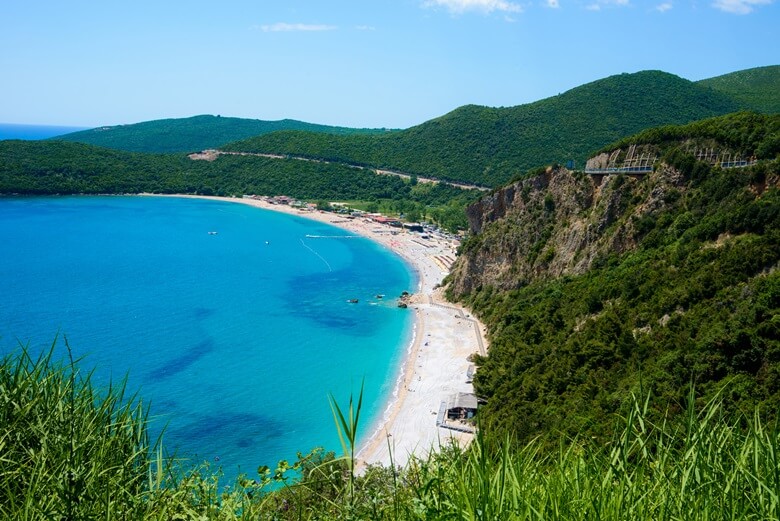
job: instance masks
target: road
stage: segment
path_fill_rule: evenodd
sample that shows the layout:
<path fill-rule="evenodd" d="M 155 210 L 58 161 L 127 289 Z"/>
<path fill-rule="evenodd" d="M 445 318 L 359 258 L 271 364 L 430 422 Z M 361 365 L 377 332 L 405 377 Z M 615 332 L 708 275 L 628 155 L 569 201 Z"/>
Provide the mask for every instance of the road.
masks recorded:
<path fill-rule="evenodd" d="M 410 179 L 414 176 L 411 174 L 392 170 L 371 168 L 353 164 L 308 158 L 303 156 L 286 155 L 262 153 L 240 152 L 225 151 L 213 149 L 191 154 L 188 157 L 193 160 L 203 160 L 212 161 L 217 159 L 221 155 L 232 155 L 262 157 L 272 159 L 288 159 L 327 164 L 335 164 L 357 169 L 362 170 L 370 170 L 379 175 L 391 175 L 401 177 L 406 179 Z M 431 177 L 419 176 L 418 174 L 417 181 L 421 183 L 428 183 L 435 184 L 443 182 L 462 189 L 472 190 L 488 191 L 492 189 L 485 187 L 466 183 L 446 181 Z"/>

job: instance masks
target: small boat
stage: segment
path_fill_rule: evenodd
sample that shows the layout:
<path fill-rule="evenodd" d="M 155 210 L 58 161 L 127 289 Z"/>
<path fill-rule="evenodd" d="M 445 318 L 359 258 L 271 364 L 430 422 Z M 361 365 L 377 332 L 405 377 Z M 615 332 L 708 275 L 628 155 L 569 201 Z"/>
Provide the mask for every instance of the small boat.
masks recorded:
<path fill-rule="evenodd" d="M 209 231 L 208 234 L 211 235 L 216 235 L 219 233 L 216 231 Z"/>
<path fill-rule="evenodd" d="M 349 303 L 350 303 L 354 304 L 359 302 L 359 300 L 357 299 L 350 299 L 346 301 Z"/>
<path fill-rule="evenodd" d="M 382 299 L 384 296 L 384 294 L 377 294 L 376 297 L 378 299 Z"/>

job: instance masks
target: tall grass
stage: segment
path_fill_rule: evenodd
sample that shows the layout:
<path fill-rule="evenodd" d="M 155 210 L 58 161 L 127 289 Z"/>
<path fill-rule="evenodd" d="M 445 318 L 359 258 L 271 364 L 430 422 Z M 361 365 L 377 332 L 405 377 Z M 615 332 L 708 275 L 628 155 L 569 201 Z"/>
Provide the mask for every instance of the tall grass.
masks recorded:
<path fill-rule="evenodd" d="M 125 382 L 98 392 L 91 384 L 91 373 L 81 374 L 72 358 L 66 365 L 52 361 L 54 346 L 50 350 L 34 359 L 25 347 L 15 356 L 8 355 L 0 363 L 0 519 L 122 519 L 143 517 L 158 508 L 166 470 L 171 466 L 150 442 L 147 428 L 148 410 L 133 396 L 126 395 Z M 157 474 L 150 472 L 155 465 Z"/>
<path fill-rule="evenodd" d="M 291 464 L 280 462 L 275 471 L 261 466 L 255 479 L 244 476 L 227 488 L 220 482 L 219 473 L 206 467 L 184 470 L 147 436 L 147 410 L 120 385 L 98 392 L 90 385 L 90 374 L 80 375 L 74 363 L 54 364 L 51 352 L 34 359 L 24 349 L 19 357 L 6 357 L 0 365 L 0 519 L 427 519 L 492 520 L 535 519 L 598 520 L 695 520 L 780 519 L 780 436 L 776 425 L 766 426 L 758 415 L 726 415 L 719 400 L 697 406 L 692 394 L 683 420 L 651 422 L 649 399 L 633 399 L 626 415 L 618 419 L 612 441 L 600 445 L 591 439 L 567 440 L 554 452 L 538 441 L 519 447 L 480 431 L 468 450 L 448 445 L 427 458 L 413 458 L 404 468 L 373 466 L 356 476 L 354 449 L 362 398 L 342 410 L 333 400 L 334 418 L 343 438 L 345 457 L 339 458 L 316 451 Z"/>
<path fill-rule="evenodd" d="M 633 398 L 626 415 L 618 419 L 613 440 L 602 446 L 591 440 L 562 441 L 557 451 L 543 452 L 544 444 L 535 441 L 518 449 L 508 440 L 496 440 L 480 431 L 468 450 L 448 446 L 426 459 L 413 458 L 405 468 L 371 467 L 350 486 L 352 492 L 341 502 L 324 507 L 312 496 L 307 505 L 297 505 L 289 519 L 308 518 L 512 520 L 516 519 L 619 520 L 707 520 L 780 519 L 780 462 L 778 458 L 780 439 L 776 425 L 767 428 L 758 416 L 724 416 L 722 404 L 717 400 L 697 407 L 692 392 L 683 421 L 650 422 L 650 400 Z"/>
<path fill-rule="evenodd" d="M 360 414 L 362 406 L 364 382 L 362 382 L 357 404 L 353 404 L 353 396 L 350 396 L 348 407 L 346 411 L 346 415 L 332 395 L 329 398 L 335 424 L 344 455 L 343 458 L 348 467 L 348 500 L 351 504 L 354 498 L 354 491 L 356 460 L 355 454 L 357 449 L 356 444 Z"/>
<path fill-rule="evenodd" d="M 575 442 L 564 445 L 555 454 L 540 454 L 537 442 L 513 451 L 507 441 L 494 448 L 484 435 L 478 435 L 470 449 L 458 457 L 438 459 L 438 465 L 446 467 L 445 478 L 431 473 L 429 464 L 423 479 L 435 484 L 426 501 L 447 505 L 444 513 L 463 519 L 735 519 L 780 519 L 780 465 L 777 451 L 780 446 L 777 427 L 767 428 L 756 414 L 751 418 L 723 417 L 721 404 L 717 401 L 707 404 L 697 411 L 691 398 L 685 423 L 672 428 L 670 423 L 652 424 L 647 420 L 648 402 L 634 399 L 632 407 L 611 443 L 603 447 L 591 442 Z"/>
<path fill-rule="evenodd" d="M 25 349 L 22 354 L 14 360 L 5 359 L 0 372 L 0 422 L 3 426 L 0 440 L 0 517 L 29 518 L 74 519 L 97 515 L 113 509 L 134 510 L 146 476 L 143 466 L 148 440 L 142 426 L 145 421 L 145 411 L 124 397 L 124 388 L 110 389 L 101 400 L 90 386 L 90 375 L 82 377 L 76 373 L 75 367 L 52 367 L 52 351 L 34 360 Z"/>

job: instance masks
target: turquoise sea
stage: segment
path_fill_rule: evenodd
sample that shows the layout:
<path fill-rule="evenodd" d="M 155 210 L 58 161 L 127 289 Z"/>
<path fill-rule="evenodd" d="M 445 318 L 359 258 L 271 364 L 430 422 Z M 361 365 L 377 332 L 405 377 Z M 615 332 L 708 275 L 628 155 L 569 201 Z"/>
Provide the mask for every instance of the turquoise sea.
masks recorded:
<path fill-rule="evenodd" d="M 412 333 L 412 314 L 393 305 L 396 295 L 415 286 L 414 276 L 400 259 L 367 238 L 346 238 L 346 231 L 309 220 L 234 203 L 177 198 L 77 197 L 0 198 L 0 354 L 18 351 L 20 341 L 36 353 L 48 348 L 58 334 L 57 353 L 64 358 L 66 337 L 84 372 L 95 367 L 94 380 L 101 385 L 127 377 L 130 387 L 151 403 L 154 434 L 164 428 L 164 446 L 195 462 L 205 460 L 222 467 L 229 479 L 241 471 L 253 477 L 256 468 L 320 446 L 339 451 L 339 445 L 327 397 L 331 392 L 343 405 L 365 380 L 363 435 L 368 435 L 395 386 L 398 367 Z"/>

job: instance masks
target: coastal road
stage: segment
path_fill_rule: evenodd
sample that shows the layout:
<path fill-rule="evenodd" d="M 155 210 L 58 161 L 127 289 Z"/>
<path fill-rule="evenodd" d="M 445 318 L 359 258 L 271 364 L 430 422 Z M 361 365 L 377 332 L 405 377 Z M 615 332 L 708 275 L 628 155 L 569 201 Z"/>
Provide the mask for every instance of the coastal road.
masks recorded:
<path fill-rule="evenodd" d="M 271 159 L 288 159 L 326 164 L 335 164 L 361 170 L 369 170 L 378 175 L 388 175 L 400 177 L 406 179 L 411 179 L 415 175 L 398 171 L 368 167 L 341 162 L 337 162 L 319 159 L 314 159 L 303 156 L 285 155 L 265 153 L 236 152 L 211 149 L 200 152 L 191 154 L 188 157 L 192 160 L 199 160 L 214 161 L 221 155 L 231 155 L 261 157 Z M 442 182 L 465 190 L 471 190 L 488 191 L 492 189 L 485 187 L 472 184 L 442 180 L 433 177 L 417 176 L 417 182 L 424 183 L 437 184 Z"/>

